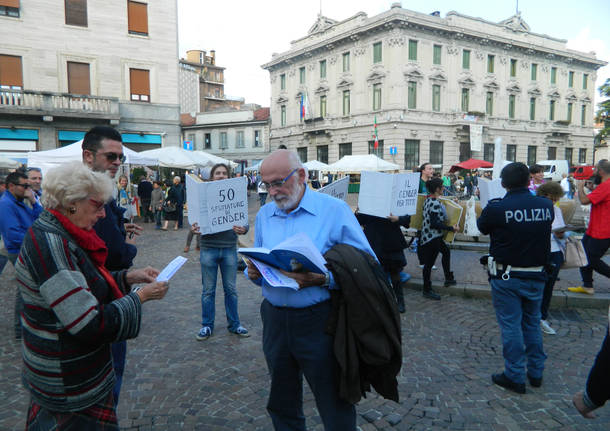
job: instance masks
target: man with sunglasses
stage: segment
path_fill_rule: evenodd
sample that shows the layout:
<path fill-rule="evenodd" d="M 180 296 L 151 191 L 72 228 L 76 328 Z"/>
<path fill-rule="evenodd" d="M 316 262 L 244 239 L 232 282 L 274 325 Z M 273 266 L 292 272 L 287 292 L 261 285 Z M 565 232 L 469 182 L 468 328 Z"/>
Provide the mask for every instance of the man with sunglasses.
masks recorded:
<path fill-rule="evenodd" d="M 0 231 L 7 253 L 7 257 L 14 266 L 19 253 L 22 242 L 27 231 L 37 218 L 43 209 L 31 190 L 27 175 L 21 171 L 16 171 L 8 175 L 5 180 L 6 190 L 0 199 Z M 20 316 L 23 309 L 23 301 L 17 289 L 14 320 L 15 334 L 16 339 L 21 339 L 21 329 Z"/>
<path fill-rule="evenodd" d="M 333 351 L 333 337 L 325 333 L 327 319 L 331 309 L 329 290 L 337 287 L 329 271 L 325 275 L 310 272 L 285 274 L 299 282 L 299 290 L 270 286 L 261 280 L 260 274 L 252 263 L 248 263 L 247 277 L 261 286 L 264 300 L 261 306 L 261 315 L 263 323 L 263 349 L 271 377 L 271 388 L 267 408 L 276 430 L 305 430 L 305 419 L 302 406 L 302 380 L 304 375 L 312 388 L 318 409 L 326 430 L 356 431 L 355 406 L 339 398 L 337 364 Z M 375 256 L 360 226 L 348 205 L 341 200 L 314 191 L 306 186 L 307 174 L 296 153 L 283 149 L 274 152 L 265 159 L 261 166 L 261 181 L 266 187 L 272 202 L 262 207 L 257 214 L 254 247 L 265 247 L 271 249 L 284 240 L 300 232 L 307 234 L 322 254 L 337 244 L 348 244 Z"/>
<path fill-rule="evenodd" d="M 96 233 L 105 243 L 108 249 L 108 254 L 105 265 L 108 270 L 117 271 L 131 267 L 137 251 L 134 234 L 138 235 L 141 228 L 133 223 L 125 223 L 123 217 L 124 209 L 118 207 L 116 200 L 112 199 L 105 204 L 105 217 L 101 218 L 94 226 Z M 93 171 L 106 173 L 109 177 L 114 178 L 120 166 L 125 160 L 123 151 L 122 138 L 119 132 L 113 128 L 105 126 L 96 126 L 87 132 L 83 140 L 82 148 L 83 152 L 83 162 Z M 113 363 L 116 377 L 115 387 L 113 391 L 115 407 L 118 403 L 124 369 L 126 353 L 126 341 L 121 341 L 112 344 Z"/>

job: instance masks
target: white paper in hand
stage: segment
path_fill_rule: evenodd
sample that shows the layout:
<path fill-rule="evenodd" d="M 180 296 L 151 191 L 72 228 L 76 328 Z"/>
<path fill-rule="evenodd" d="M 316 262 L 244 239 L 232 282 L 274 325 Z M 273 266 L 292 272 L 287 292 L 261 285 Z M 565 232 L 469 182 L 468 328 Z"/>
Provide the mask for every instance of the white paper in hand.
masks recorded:
<path fill-rule="evenodd" d="M 157 277 L 155 281 L 162 282 L 169 281 L 187 260 L 188 259 L 182 256 L 178 256 L 169 263 L 161 272 Z"/>

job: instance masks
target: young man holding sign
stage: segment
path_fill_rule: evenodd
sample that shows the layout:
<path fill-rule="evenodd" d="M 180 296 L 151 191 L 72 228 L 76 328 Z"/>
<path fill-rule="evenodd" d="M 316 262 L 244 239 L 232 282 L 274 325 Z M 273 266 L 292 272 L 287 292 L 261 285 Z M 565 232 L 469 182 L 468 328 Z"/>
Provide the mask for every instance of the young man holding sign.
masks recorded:
<path fill-rule="evenodd" d="M 246 218 L 244 226 L 234 225 L 227 230 L 202 235 L 200 243 L 200 257 L 203 289 L 201 298 L 202 310 L 202 327 L 196 336 L 198 341 L 207 340 L 213 334 L 215 315 L 215 297 L 218 269 L 221 273 L 223 284 L 225 308 L 229 332 L 242 337 L 250 337 L 248 330 L 241 325 L 238 312 L 238 303 L 236 285 L 237 257 L 236 249 L 237 235 L 242 235 L 248 232 L 248 223 Z M 216 164 L 211 169 L 210 176 L 211 182 L 229 179 L 229 167 L 224 164 Z M 232 200 L 235 193 L 233 189 L 229 189 L 226 194 L 224 190 L 220 190 L 219 197 L 220 201 Z M 197 222 L 191 226 L 192 233 L 199 234 L 201 230 Z M 234 219 L 238 217 L 231 215 Z"/>
<path fill-rule="evenodd" d="M 339 398 L 338 387 L 338 365 L 333 352 L 333 337 L 325 332 L 326 324 L 331 308 L 329 289 L 337 288 L 329 272 L 325 274 L 309 272 L 285 272 L 286 275 L 296 280 L 300 286 L 298 290 L 270 286 L 261 279 L 261 275 L 254 265 L 249 261 L 247 270 L 249 279 L 261 285 L 264 299 L 260 309 L 263 323 L 263 349 L 271 377 L 271 388 L 267 408 L 276 430 L 297 430 L 302 431 L 306 429 L 303 408 L 302 379 L 304 374 L 312 389 L 325 430 L 356 431 L 355 406 Z M 337 244 L 348 244 L 375 256 L 363 232 L 347 204 L 333 197 L 313 191 L 306 186 L 306 172 L 296 153 L 286 150 L 277 150 L 264 160 L 261 167 L 262 181 L 266 187 L 272 202 L 261 208 L 256 219 L 254 247 L 272 248 L 286 239 L 300 232 L 307 234 L 322 255 Z"/>

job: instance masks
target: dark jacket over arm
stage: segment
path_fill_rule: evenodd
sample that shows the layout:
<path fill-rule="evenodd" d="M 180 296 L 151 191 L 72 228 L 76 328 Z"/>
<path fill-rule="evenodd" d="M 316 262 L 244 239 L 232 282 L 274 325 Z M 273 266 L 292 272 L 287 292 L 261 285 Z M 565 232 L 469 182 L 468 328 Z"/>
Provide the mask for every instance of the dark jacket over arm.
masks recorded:
<path fill-rule="evenodd" d="M 137 253 L 137 247 L 125 242 L 126 234 L 122 215 L 125 210 L 118 207 L 114 199 L 105 205 L 106 216 L 98 221 L 94 226 L 94 228 L 99 237 L 105 242 L 108 249 L 108 256 L 105 265 L 107 269 L 115 271 L 130 268 Z"/>

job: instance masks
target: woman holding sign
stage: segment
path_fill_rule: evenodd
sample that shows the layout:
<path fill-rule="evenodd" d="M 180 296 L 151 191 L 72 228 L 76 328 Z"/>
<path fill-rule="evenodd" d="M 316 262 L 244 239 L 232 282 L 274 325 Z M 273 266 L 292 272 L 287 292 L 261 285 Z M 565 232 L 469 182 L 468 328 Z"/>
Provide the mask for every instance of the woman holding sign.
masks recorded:
<path fill-rule="evenodd" d="M 236 246 L 237 242 L 237 234 L 242 235 L 248 232 L 249 225 L 244 226 L 233 226 L 232 230 L 223 231 L 211 234 L 201 235 L 200 242 L 200 257 L 203 289 L 201 298 L 202 310 L 202 327 L 196 336 L 197 341 L 206 340 L 213 334 L 215 315 L 215 297 L 218 269 L 220 269 L 223 284 L 225 308 L 229 332 L 242 337 L 250 337 L 247 329 L 241 326 L 238 311 L 238 306 L 236 286 L 237 258 Z M 220 163 L 213 166 L 210 172 L 210 181 L 226 180 L 230 178 L 228 165 Z M 194 233 L 199 234 L 199 227 L 196 222 L 191 228 Z"/>
<path fill-rule="evenodd" d="M 445 277 L 444 287 L 447 287 L 456 284 L 453 273 L 450 268 L 450 251 L 443 239 L 445 231 L 457 232 L 459 228 L 458 225 L 453 226 L 449 226 L 445 224 L 448 217 L 444 205 L 437 199 L 442 195 L 443 183 L 440 178 L 432 178 L 426 182 L 426 188 L 430 193 L 424 204 L 423 213 L 423 220 L 420 247 L 424 263 L 423 274 L 424 285 L 423 286 L 423 296 L 430 299 L 440 300 L 440 296 L 431 288 L 431 273 L 432 267 L 440 251 L 442 255 L 442 264 Z"/>

